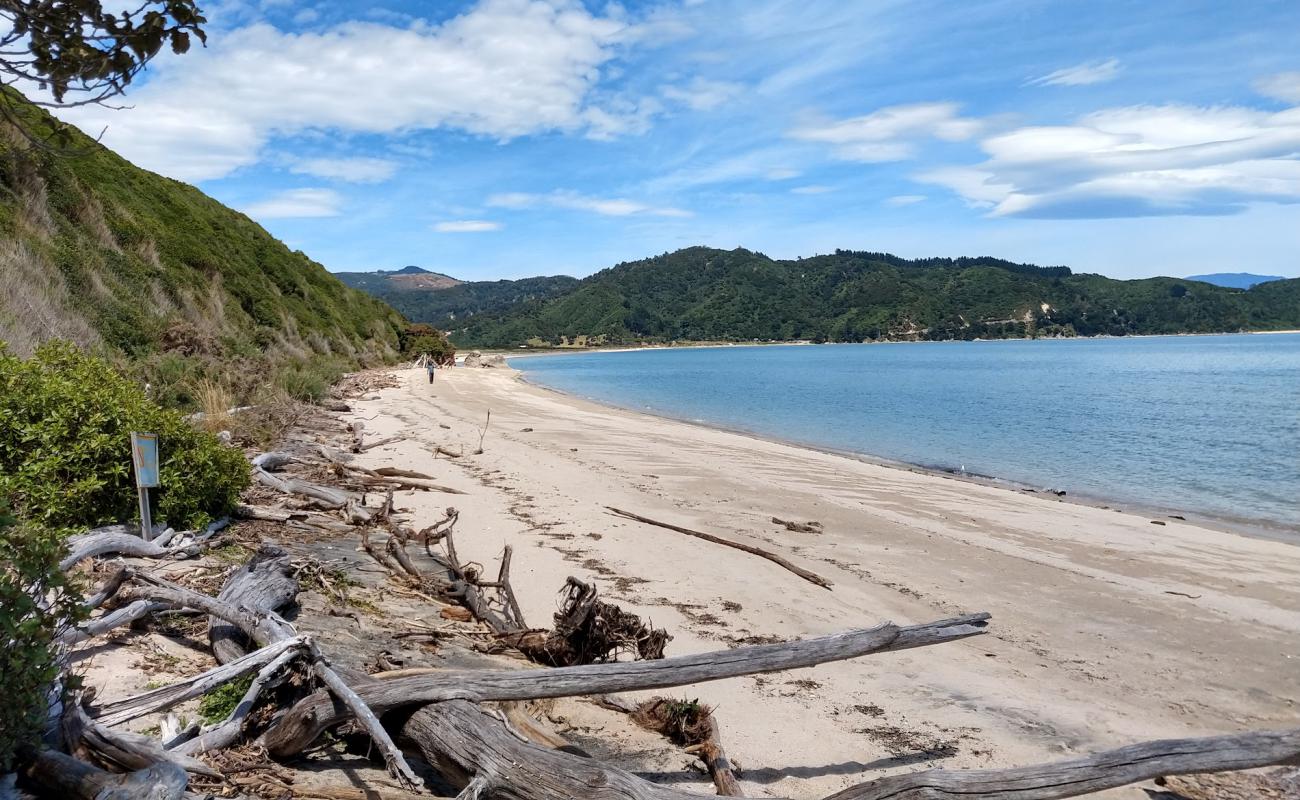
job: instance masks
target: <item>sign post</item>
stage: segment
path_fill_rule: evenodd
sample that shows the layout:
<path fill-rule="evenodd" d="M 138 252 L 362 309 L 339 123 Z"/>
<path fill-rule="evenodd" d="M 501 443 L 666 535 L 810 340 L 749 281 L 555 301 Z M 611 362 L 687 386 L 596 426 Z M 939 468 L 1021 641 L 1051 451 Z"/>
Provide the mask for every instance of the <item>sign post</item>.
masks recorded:
<path fill-rule="evenodd" d="M 140 507 L 142 538 L 146 541 L 152 540 L 152 524 L 148 488 L 159 487 L 158 450 L 157 434 L 131 432 L 132 456 Z"/>

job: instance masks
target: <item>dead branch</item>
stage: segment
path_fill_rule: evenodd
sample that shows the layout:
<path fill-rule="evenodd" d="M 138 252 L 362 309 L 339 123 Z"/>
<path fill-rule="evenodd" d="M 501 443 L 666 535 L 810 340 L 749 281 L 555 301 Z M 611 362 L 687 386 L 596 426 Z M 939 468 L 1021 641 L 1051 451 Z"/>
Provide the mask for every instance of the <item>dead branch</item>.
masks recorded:
<path fill-rule="evenodd" d="M 405 438 L 401 436 L 392 436 L 360 446 L 356 452 L 365 452 L 389 444 L 403 440 Z"/>
<path fill-rule="evenodd" d="M 166 710 L 190 699 L 198 697 L 219 686 L 272 663 L 282 654 L 299 649 L 306 643 L 304 637 L 292 637 L 274 643 L 227 663 L 190 678 L 101 706 L 95 715 L 96 721 L 107 726 L 114 726 L 142 716 Z"/>
<path fill-rule="evenodd" d="M 616 508 L 607 506 L 606 509 L 617 515 L 647 524 L 671 530 L 718 544 L 737 549 L 759 556 L 775 563 L 806 580 L 827 589 L 832 586 L 830 581 L 810 571 L 795 565 L 784 558 L 767 550 L 750 545 L 730 540 L 646 517 Z"/>
<path fill-rule="evenodd" d="M 983 633 L 989 614 L 982 613 L 903 628 L 889 623 L 872 628 L 799 641 L 745 647 L 648 661 L 614 662 L 538 670 L 490 670 L 448 671 L 440 675 L 402 678 L 356 687 L 359 695 L 375 713 L 383 714 L 395 708 L 460 698 L 483 700 L 523 700 L 671 687 L 738 676 L 795 669 L 882 652 L 889 652 L 954 641 Z M 276 757 L 288 757 L 308 746 L 322 731 L 348 718 L 346 711 L 338 708 L 325 694 L 318 692 L 290 709 L 263 737 L 263 742 Z"/>
<path fill-rule="evenodd" d="M 284 679 L 283 670 L 293 661 L 301 656 L 300 646 L 284 649 L 274 660 L 262 666 L 237 705 L 227 717 L 210 728 L 200 732 L 198 736 L 178 744 L 171 752 L 187 755 L 195 755 L 229 746 L 237 741 L 242 734 L 244 721 L 252 711 L 263 691 L 268 687 Z M 310 644 L 310 640 L 298 639 L 298 645 Z M 284 640 L 291 643 L 296 640 Z"/>
<path fill-rule="evenodd" d="M 350 501 L 360 499 L 356 494 L 313 484 L 294 478 L 283 478 L 256 467 L 253 471 L 253 478 L 263 485 L 285 494 L 306 497 L 318 501 L 325 509 L 340 509 Z"/>
<path fill-rule="evenodd" d="M 820 533 L 824 530 L 821 523 L 816 521 L 811 521 L 804 523 L 790 520 L 786 520 L 773 516 L 771 519 L 772 523 L 782 526 L 791 532 L 812 533 Z"/>

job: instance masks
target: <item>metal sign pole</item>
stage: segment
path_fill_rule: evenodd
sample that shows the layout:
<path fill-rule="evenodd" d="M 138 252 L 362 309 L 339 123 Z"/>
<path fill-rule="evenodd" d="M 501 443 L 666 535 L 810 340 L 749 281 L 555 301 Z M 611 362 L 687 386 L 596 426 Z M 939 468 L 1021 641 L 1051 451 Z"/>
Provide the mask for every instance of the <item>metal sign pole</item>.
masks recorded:
<path fill-rule="evenodd" d="M 148 488 L 160 486 L 157 434 L 131 432 L 131 447 L 140 509 L 142 538 L 146 541 L 152 540 L 152 524 Z"/>
<path fill-rule="evenodd" d="M 142 538 L 146 541 L 152 541 L 152 526 L 149 495 L 149 491 L 147 487 L 138 487 L 139 502 L 141 521 L 141 528 Z"/>

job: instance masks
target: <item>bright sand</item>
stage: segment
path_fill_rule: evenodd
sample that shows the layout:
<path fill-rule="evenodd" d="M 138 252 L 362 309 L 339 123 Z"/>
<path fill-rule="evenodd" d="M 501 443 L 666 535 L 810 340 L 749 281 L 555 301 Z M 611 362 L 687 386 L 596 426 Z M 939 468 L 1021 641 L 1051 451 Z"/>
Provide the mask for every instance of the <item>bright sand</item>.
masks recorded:
<path fill-rule="evenodd" d="M 401 373 L 403 385 L 355 405 L 371 436 L 406 435 L 407 441 L 369 451 L 360 463 L 418 469 L 469 493 L 401 495 L 419 527 L 452 503 L 462 511 L 456 539 L 461 556 L 493 566 L 504 544 L 514 545 L 514 584 L 529 624 L 547 626 L 567 574 L 595 581 L 607 597 L 672 632 L 669 656 L 723 648 L 731 637 L 803 637 L 892 622 L 917 623 L 977 611 L 992 612 L 990 633 L 966 641 L 765 676 L 727 680 L 671 691 L 715 706 L 728 754 L 741 765 L 750 796 L 819 797 L 888 769 L 1013 767 L 1143 740 L 1295 726 L 1300 712 L 1300 547 L 1111 510 L 921 473 L 592 404 L 523 383 L 513 369 L 442 370 L 431 387 L 420 370 Z M 774 550 L 835 583 L 829 592 L 751 554 L 610 515 L 606 505 Z M 792 533 L 772 523 L 771 517 L 823 523 L 824 533 Z M 461 459 L 434 458 L 436 444 L 467 453 Z M 1128 787 L 1101 796 L 1138 800 L 1143 793 Z M 492 412 L 481 455 L 474 455 L 487 410 Z"/>

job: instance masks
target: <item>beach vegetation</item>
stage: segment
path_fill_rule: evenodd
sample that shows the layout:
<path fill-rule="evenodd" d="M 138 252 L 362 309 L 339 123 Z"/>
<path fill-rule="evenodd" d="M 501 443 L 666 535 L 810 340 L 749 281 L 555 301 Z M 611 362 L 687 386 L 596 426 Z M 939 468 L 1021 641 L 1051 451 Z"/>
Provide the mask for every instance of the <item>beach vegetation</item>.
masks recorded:
<path fill-rule="evenodd" d="M 241 451 L 220 443 L 212 433 L 195 428 L 179 412 L 162 407 L 147 397 L 142 387 L 108 363 L 63 341 L 42 344 L 31 358 L 23 359 L 0 348 L 0 496 L 8 498 L 18 516 L 55 528 L 98 525 L 131 519 L 136 513 L 137 500 L 131 463 L 130 432 L 153 432 L 159 436 L 161 490 L 157 490 L 158 519 L 178 528 L 199 526 L 230 511 L 249 481 L 249 467 Z"/>
<path fill-rule="evenodd" d="M 0 705 L 0 774 L 11 771 L 18 748 L 37 744 L 44 729 L 50 704 L 59 701 L 62 691 L 72 687 L 56 685 L 59 669 L 55 640 L 61 632 L 85 617 L 81 597 L 75 583 L 58 568 L 66 549 L 59 531 L 27 522 L 19 522 L 0 504 L 0 640 L 6 644 L 0 651 L 0 674 L 4 676 L 5 702 Z"/>

